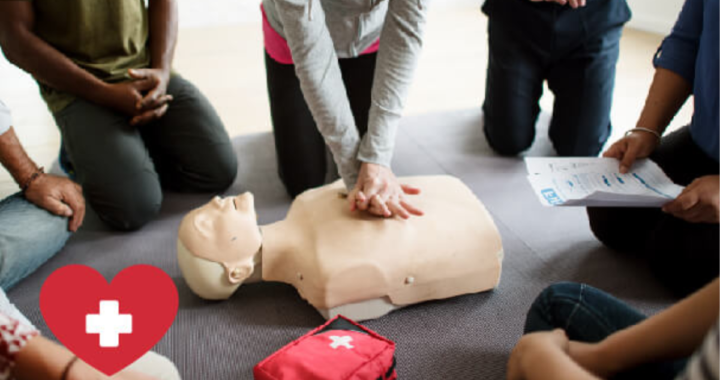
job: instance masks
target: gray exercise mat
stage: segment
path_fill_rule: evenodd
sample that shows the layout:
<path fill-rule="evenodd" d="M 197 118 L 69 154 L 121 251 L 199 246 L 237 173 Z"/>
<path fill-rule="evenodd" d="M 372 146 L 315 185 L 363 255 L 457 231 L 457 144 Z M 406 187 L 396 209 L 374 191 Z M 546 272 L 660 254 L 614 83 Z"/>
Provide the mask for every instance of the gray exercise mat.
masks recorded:
<path fill-rule="evenodd" d="M 482 133 L 482 116 L 478 109 L 411 117 L 404 120 L 397 139 L 394 169 L 398 175 L 449 174 L 459 177 L 479 196 L 495 219 L 503 239 L 505 254 L 502 279 L 499 288 L 491 292 L 410 306 L 364 325 L 397 342 L 397 368 L 400 379 L 503 379 L 509 352 L 521 335 L 525 314 L 535 296 L 548 284 L 565 280 L 585 282 L 613 293 L 648 313 L 654 313 L 674 300 L 651 276 L 644 263 L 608 250 L 595 240 L 589 230 L 584 210 L 573 208 L 555 209 L 542 207 L 529 189 L 522 158 L 502 158 L 492 154 Z M 57 268 L 76 263 L 92 266 L 109 279 L 128 266 L 143 263 L 163 268 L 175 281 L 180 295 L 180 307 L 175 323 L 154 349 L 175 362 L 185 379 L 251 379 L 254 365 L 284 345 L 324 322 L 318 313 L 301 299 L 293 288 L 287 285 L 268 283 L 244 286 L 227 302 L 206 302 L 193 295 L 182 279 L 176 261 L 175 244 L 179 222 L 186 212 L 207 202 L 211 195 L 166 194 L 160 216 L 137 233 L 119 233 L 105 229 L 92 214 L 82 230 L 73 237 L 64 250 L 10 292 L 9 297 L 45 335 L 52 337 L 38 310 L 38 294 L 44 280 Z M 290 204 L 277 175 L 272 134 L 266 133 L 236 138 L 235 145 L 240 165 L 238 178 L 227 194 L 252 191 L 255 195 L 260 224 L 266 224 L 283 218 Z M 543 129 L 538 134 L 538 141 L 528 154 L 553 154 Z M 543 116 L 540 123 L 547 125 L 547 116 Z"/>

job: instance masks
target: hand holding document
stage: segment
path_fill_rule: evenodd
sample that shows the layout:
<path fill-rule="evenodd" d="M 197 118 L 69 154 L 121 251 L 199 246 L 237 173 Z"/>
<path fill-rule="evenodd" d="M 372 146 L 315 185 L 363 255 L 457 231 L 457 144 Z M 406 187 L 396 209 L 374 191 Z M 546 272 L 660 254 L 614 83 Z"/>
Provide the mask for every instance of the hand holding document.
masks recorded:
<path fill-rule="evenodd" d="M 648 159 L 637 160 L 627 174 L 621 174 L 619 170 L 619 161 L 613 158 L 577 157 L 565 158 L 527 157 L 525 160 L 530 183 L 541 202 L 546 206 L 621 207 L 660 207 L 678 196 L 684 188 L 673 183 L 656 163 Z"/>

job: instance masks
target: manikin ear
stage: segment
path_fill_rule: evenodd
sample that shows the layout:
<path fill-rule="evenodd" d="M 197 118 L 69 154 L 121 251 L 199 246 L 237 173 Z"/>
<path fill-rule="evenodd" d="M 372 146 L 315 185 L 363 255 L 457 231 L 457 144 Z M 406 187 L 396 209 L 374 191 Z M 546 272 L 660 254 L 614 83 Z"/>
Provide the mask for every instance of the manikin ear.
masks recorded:
<path fill-rule="evenodd" d="M 224 264 L 227 273 L 228 281 L 232 284 L 240 284 L 251 276 L 254 270 L 254 266 L 251 262 L 250 264 L 244 264 L 236 265 L 232 268 Z"/>
<path fill-rule="evenodd" d="M 200 213 L 195 215 L 193 222 L 193 225 L 200 234 L 200 236 L 205 237 L 210 237 L 215 234 L 214 219 L 213 217 L 208 215 L 204 213 Z"/>

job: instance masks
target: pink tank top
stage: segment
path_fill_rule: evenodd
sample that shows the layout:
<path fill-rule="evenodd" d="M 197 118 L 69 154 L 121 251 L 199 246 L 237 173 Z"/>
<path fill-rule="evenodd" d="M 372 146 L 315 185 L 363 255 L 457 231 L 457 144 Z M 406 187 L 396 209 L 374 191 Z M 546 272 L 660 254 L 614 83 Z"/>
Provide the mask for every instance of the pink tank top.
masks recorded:
<path fill-rule="evenodd" d="M 293 64 L 292 54 L 286 41 L 270 24 L 267 19 L 263 6 L 261 4 L 261 8 L 263 23 L 263 33 L 265 50 L 272 59 L 281 64 Z M 378 40 L 362 52 L 361 55 L 374 53 L 378 51 L 380 41 Z"/>

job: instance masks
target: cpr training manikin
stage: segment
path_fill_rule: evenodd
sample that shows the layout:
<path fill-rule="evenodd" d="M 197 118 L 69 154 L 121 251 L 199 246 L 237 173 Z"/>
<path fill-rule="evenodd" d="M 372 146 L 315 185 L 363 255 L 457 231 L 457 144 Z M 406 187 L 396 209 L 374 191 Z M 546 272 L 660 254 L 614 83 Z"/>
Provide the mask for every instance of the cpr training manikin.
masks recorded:
<path fill-rule="evenodd" d="M 398 308 L 430 300 L 436 300 L 493 289 L 499 284 L 503 254 L 501 238 L 491 217 L 483 205 L 460 180 L 449 176 L 401 177 L 402 182 L 422 189 L 421 194 L 412 197 L 412 202 L 424 212 L 423 216 L 404 219 L 399 217 L 379 218 L 360 211 L 351 212 L 341 194 L 346 191 L 341 181 L 305 192 L 294 200 L 285 220 L 258 227 L 252 194 L 246 193 L 234 197 L 216 198 L 185 216 L 179 228 L 178 249 L 179 266 L 189 287 L 200 297 L 213 300 L 227 299 L 244 283 L 263 281 L 277 281 L 293 285 L 302 297 L 328 319 L 340 314 L 359 321 L 380 317 Z"/>

